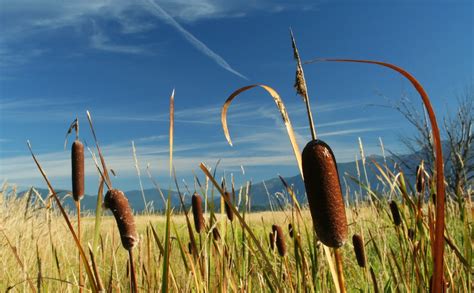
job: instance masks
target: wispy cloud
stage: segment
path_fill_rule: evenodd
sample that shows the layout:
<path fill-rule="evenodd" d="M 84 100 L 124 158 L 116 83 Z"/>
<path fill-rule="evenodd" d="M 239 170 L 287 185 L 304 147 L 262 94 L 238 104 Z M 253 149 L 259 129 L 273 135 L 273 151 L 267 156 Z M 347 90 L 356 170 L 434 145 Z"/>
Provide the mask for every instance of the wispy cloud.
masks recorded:
<path fill-rule="evenodd" d="M 140 54 L 146 52 L 146 50 L 139 46 L 127 45 L 123 45 L 111 43 L 110 39 L 105 35 L 96 27 L 95 32 L 90 39 L 91 44 L 91 48 L 99 50 L 117 53 L 134 54 Z"/>
<path fill-rule="evenodd" d="M 220 66 L 226 70 L 244 79 L 248 80 L 248 78 L 242 74 L 231 67 L 226 60 L 212 50 L 206 45 L 183 27 L 169 14 L 159 5 L 155 1 L 151 0 L 144 0 L 146 5 L 149 9 L 150 13 L 159 18 L 163 20 L 175 28 L 178 32 L 184 36 L 186 40 L 190 42 L 195 48 L 210 58 Z"/>

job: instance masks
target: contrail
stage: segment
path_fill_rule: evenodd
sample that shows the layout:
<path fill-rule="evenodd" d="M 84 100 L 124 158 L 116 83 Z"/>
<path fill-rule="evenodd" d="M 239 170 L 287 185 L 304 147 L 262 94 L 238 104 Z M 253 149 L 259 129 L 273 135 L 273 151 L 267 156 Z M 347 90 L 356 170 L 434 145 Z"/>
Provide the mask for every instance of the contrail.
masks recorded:
<path fill-rule="evenodd" d="M 150 8 L 149 11 L 155 16 L 163 20 L 178 30 L 194 47 L 209 57 L 213 60 L 220 66 L 230 72 L 244 79 L 248 80 L 248 78 L 242 74 L 232 68 L 224 59 L 209 48 L 183 27 L 170 15 L 156 3 L 152 0 L 145 0 L 145 4 Z"/>

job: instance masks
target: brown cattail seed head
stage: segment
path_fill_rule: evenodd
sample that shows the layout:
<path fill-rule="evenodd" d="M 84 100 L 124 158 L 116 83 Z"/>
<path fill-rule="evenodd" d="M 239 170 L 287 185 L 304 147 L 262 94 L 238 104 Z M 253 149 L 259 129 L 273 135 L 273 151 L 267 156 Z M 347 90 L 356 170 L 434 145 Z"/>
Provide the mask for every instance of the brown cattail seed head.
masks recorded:
<path fill-rule="evenodd" d="M 315 230 L 320 241 L 327 246 L 336 248 L 342 246 L 347 238 L 348 231 L 345 210 L 335 157 L 329 146 L 321 140 L 311 140 L 305 147 L 302 154 L 302 163 L 305 187 Z"/>
<path fill-rule="evenodd" d="M 412 240 L 414 239 L 415 235 L 415 230 L 411 228 L 409 228 L 407 232 L 408 236 L 409 239 Z"/>
<path fill-rule="evenodd" d="M 212 230 L 213 237 L 215 241 L 216 241 L 220 239 L 220 235 L 219 231 L 217 227 L 213 227 Z"/>
<path fill-rule="evenodd" d="M 391 201 L 389 205 L 390 205 L 390 208 L 392 215 L 393 220 L 395 225 L 398 226 L 401 224 L 401 218 L 398 207 L 395 201 Z"/>
<path fill-rule="evenodd" d="M 360 267 L 365 268 L 366 266 L 366 260 L 365 251 L 364 242 L 361 236 L 357 234 L 354 234 L 352 238 L 353 245 L 354 247 L 354 251 L 356 256 L 357 262 Z"/>
<path fill-rule="evenodd" d="M 275 245 L 275 236 L 273 232 L 270 232 L 269 234 L 270 248 L 273 252 Z"/>
<path fill-rule="evenodd" d="M 204 220 L 202 206 L 202 200 L 200 196 L 196 193 L 195 192 L 192 196 L 192 209 L 194 220 L 195 228 L 198 234 L 199 233 L 200 233 L 204 227 Z"/>
<path fill-rule="evenodd" d="M 422 161 L 422 163 L 416 168 L 416 189 L 418 193 L 420 193 L 424 190 L 425 182 L 424 166 Z"/>
<path fill-rule="evenodd" d="M 75 140 L 72 145 L 71 152 L 72 177 L 72 192 L 74 201 L 79 201 L 83 196 L 85 192 L 84 187 L 84 146 L 79 140 Z"/>
<path fill-rule="evenodd" d="M 280 226 L 276 225 L 272 225 L 272 231 L 275 236 L 276 234 L 276 244 L 278 251 L 279 255 L 283 257 L 286 253 L 286 247 L 285 240 L 282 228 Z"/>
<path fill-rule="evenodd" d="M 232 202 L 231 197 L 229 192 L 225 191 L 224 194 L 225 199 L 226 197 L 225 207 L 225 211 L 227 216 L 230 221 L 233 221 L 234 217 L 234 214 L 230 206 L 228 205 L 227 200 L 230 202 Z"/>
<path fill-rule="evenodd" d="M 104 207 L 105 207 L 111 210 L 115 218 L 121 237 L 122 244 L 125 249 L 129 250 L 136 246 L 139 240 L 135 225 L 133 214 L 129 204 L 128 200 L 123 192 L 119 190 L 115 189 L 110 189 L 106 194 L 104 198 Z"/>
<path fill-rule="evenodd" d="M 290 238 L 293 238 L 293 234 L 294 232 L 293 227 L 291 223 L 289 223 L 288 226 L 289 234 Z"/>

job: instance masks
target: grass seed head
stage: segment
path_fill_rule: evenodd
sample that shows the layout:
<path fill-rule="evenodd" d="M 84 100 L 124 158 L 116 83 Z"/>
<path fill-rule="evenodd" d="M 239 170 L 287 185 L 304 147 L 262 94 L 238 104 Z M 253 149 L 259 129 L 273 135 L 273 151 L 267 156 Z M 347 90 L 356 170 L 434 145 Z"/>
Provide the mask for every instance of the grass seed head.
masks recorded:
<path fill-rule="evenodd" d="M 117 189 L 110 189 L 106 194 L 104 198 L 104 207 L 105 207 L 111 210 L 114 216 L 120 233 L 122 244 L 125 249 L 129 250 L 136 246 L 139 240 L 135 225 L 134 217 L 127 198 L 123 192 Z"/>
<path fill-rule="evenodd" d="M 333 152 L 327 144 L 320 140 L 316 139 L 309 142 L 305 147 L 302 154 L 302 163 L 305 187 L 307 195 L 312 218 L 317 235 L 321 242 L 327 246 L 336 248 L 342 246 L 346 240 L 348 232 L 346 215 L 336 162 Z"/>
<path fill-rule="evenodd" d="M 356 256 L 357 262 L 360 267 L 365 268 L 366 266 L 366 258 L 365 251 L 364 242 L 361 236 L 357 234 L 354 234 L 352 238 L 353 245 L 354 247 L 354 251 Z"/>
<path fill-rule="evenodd" d="M 202 206 L 202 200 L 199 194 L 195 193 L 192 196 L 192 209 L 194 220 L 195 228 L 197 232 L 198 233 L 199 233 L 203 230 L 204 226 L 204 220 Z"/>
<path fill-rule="evenodd" d="M 398 207 L 395 201 L 390 201 L 390 203 L 389 204 L 392 215 L 393 220 L 395 225 L 398 226 L 402 223 L 401 218 Z"/>
<path fill-rule="evenodd" d="M 71 152 L 72 179 L 72 192 L 74 201 L 79 201 L 84 195 L 85 191 L 84 182 L 85 184 L 84 175 L 84 145 L 79 140 L 75 140 L 72 145 Z"/>
<path fill-rule="evenodd" d="M 280 226 L 276 225 L 272 225 L 272 232 L 276 239 L 276 244 L 278 251 L 279 254 L 282 258 L 286 253 L 286 247 L 285 240 L 282 228 Z"/>
<path fill-rule="evenodd" d="M 227 205 L 227 200 L 225 203 L 225 211 L 228 219 L 232 222 L 234 218 L 234 214 L 232 210 L 228 204 Z M 225 191 L 224 193 L 224 197 L 230 202 L 232 202 L 231 197 L 229 192 Z"/>

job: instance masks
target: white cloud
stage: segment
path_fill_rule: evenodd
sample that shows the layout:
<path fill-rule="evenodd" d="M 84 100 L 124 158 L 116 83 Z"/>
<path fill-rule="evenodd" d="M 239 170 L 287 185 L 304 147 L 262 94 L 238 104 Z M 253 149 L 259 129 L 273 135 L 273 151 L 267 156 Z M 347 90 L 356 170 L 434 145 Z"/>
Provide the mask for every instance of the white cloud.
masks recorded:
<path fill-rule="evenodd" d="M 0 30 L 2 37 L 0 41 L 0 67 L 21 65 L 44 53 L 44 48 L 33 48 L 25 49 L 22 44 L 29 38 L 36 38 L 52 31 L 65 28 L 73 28 L 75 33 L 85 32 L 84 28 L 92 21 L 99 20 L 113 21 L 119 24 L 121 28 L 118 33 L 127 34 L 139 34 L 155 28 L 159 24 L 144 16 L 151 14 L 175 28 L 186 40 L 198 50 L 226 70 L 245 79 L 245 76 L 232 68 L 226 60 L 216 53 L 182 26 L 179 22 L 189 23 L 205 19 L 227 17 L 241 17 L 252 11 L 276 12 L 289 8 L 305 7 L 309 4 L 302 3 L 289 5 L 265 0 L 258 1 L 246 0 L 242 1 L 206 0 L 162 0 L 158 1 L 148 0 L 135 1 L 115 0 L 56 1 L 50 0 L 36 1 L 26 0 L 0 0 L 0 16 L 2 23 Z M 137 46 L 118 44 L 109 36 L 102 33 L 94 33 L 89 40 L 92 48 L 111 52 L 137 54 L 145 52 L 143 48 Z M 13 43 L 22 48 L 22 52 L 18 52 Z"/>
<path fill-rule="evenodd" d="M 97 30 L 91 37 L 90 40 L 91 44 L 91 48 L 99 50 L 118 53 L 133 54 L 141 54 L 147 51 L 139 46 L 123 45 L 115 44 L 111 43 L 108 37 L 104 35 L 101 31 Z"/>

